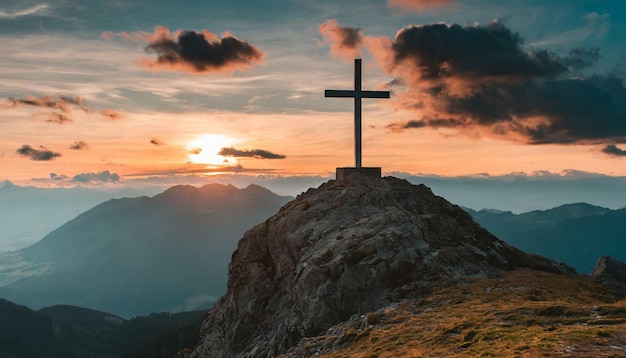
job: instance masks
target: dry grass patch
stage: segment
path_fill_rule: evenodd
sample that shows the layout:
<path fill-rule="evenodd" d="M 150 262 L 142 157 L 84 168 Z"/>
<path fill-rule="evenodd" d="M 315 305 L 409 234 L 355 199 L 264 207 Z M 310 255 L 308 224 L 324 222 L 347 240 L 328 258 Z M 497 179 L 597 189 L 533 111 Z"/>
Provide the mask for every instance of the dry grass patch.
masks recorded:
<path fill-rule="evenodd" d="M 568 277 L 542 272 L 521 269 L 508 273 L 500 279 L 480 280 L 461 287 L 446 288 L 435 292 L 426 299 L 416 302 L 405 301 L 382 312 L 371 313 L 366 317 L 373 320 L 362 329 L 349 329 L 344 336 L 339 348 L 324 357 L 446 357 L 450 356 L 469 357 L 557 357 L 566 356 L 595 357 L 626 357 L 626 301 L 617 299 L 608 289 L 585 278 Z"/>

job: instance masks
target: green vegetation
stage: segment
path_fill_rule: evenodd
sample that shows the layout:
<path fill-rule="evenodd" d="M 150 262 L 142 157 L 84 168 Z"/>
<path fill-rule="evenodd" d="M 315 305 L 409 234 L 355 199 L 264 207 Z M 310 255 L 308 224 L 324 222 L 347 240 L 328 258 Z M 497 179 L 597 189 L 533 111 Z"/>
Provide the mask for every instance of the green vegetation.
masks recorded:
<path fill-rule="evenodd" d="M 572 266 L 580 273 L 589 274 L 600 256 L 610 256 L 621 261 L 626 261 L 626 250 L 624 229 L 624 222 L 626 218 L 626 209 L 612 210 L 583 203 L 565 205 L 548 210 L 538 210 L 516 215 L 510 212 L 496 212 L 489 210 L 474 211 L 467 209 L 476 221 L 499 238 L 513 246 L 526 252 L 538 254 Z"/>
<path fill-rule="evenodd" d="M 348 328 L 343 334 L 341 341 L 332 352 L 325 351 L 324 357 L 445 357 L 449 356 L 470 357 L 545 357 L 577 356 L 584 357 L 623 356 L 626 352 L 626 299 L 619 300 L 605 287 L 584 278 L 567 277 L 549 273 L 526 270 L 516 270 L 499 279 L 481 280 L 463 286 L 443 289 L 418 302 L 404 301 L 383 311 L 372 313 L 365 316 L 367 324 L 362 329 Z"/>
<path fill-rule="evenodd" d="M 199 311 L 179 313 L 154 313 L 149 315 L 126 320 L 107 313 L 89 309 L 65 305 L 53 306 L 37 311 L 0 299 L 0 357 L 6 358 L 39 357 L 53 358 L 62 357 L 100 358 L 105 357 L 165 357 L 169 358 L 185 348 L 193 347 L 197 340 L 204 313 Z"/>

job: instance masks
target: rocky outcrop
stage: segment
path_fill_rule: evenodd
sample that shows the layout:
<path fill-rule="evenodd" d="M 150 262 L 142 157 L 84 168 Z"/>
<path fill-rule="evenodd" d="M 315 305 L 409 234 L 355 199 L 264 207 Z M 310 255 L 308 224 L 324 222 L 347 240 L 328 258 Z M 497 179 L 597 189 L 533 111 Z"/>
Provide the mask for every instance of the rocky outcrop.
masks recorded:
<path fill-rule="evenodd" d="M 427 187 L 391 177 L 373 179 L 355 173 L 340 181 L 332 180 L 315 189 L 311 189 L 284 206 L 276 215 L 247 232 L 239 243 L 230 263 L 227 292 L 210 311 L 201 331 L 201 338 L 191 357 L 272 357 L 285 352 L 303 337 L 317 335 L 337 323 L 347 320 L 354 314 L 368 312 L 405 298 L 416 298 L 443 286 L 461 283 L 469 278 L 496 277 L 505 270 L 521 267 L 557 272 L 573 272 L 571 268 L 540 257 L 526 254 L 504 243 L 475 223 L 465 211 L 432 193 Z"/>
<path fill-rule="evenodd" d="M 597 279 L 605 285 L 618 292 L 626 297 L 626 263 L 620 261 L 608 256 L 600 256 L 598 259 L 592 271 L 591 276 Z"/>

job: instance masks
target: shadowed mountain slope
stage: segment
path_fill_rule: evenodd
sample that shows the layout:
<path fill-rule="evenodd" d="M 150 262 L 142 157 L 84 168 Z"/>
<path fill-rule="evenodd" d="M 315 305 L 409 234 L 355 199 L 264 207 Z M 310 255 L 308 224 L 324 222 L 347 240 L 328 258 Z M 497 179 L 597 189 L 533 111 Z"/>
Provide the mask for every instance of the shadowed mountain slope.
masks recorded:
<path fill-rule="evenodd" d="M 38 311 L 0 299 L 0 358 L 116 358 L 121 357 L 132 358 L 136 357 L 169 358 L 173 356 L 184 347 L 192 345 L 197 340 L 199 327 L 203 316 L 203 312 L 165 313 L 156 313 L 127 320 L 105 312 L 67 305 L 61 305 L 44 308 Z"/>
<path fill-rule="evenodd" d="M 501 239 L 527 252 L 539 254 L 572 266 L 582 273 L 589 274 L 599 256 L 609 255 L 621 261 L 626 261 L 626 209 L 613 210 L 582 203 L 577 203 L 562 206 L 548 210 L 539 210 L 516 215 L 509 212 L 496 212 L 487 210 L 475 211 L 469 210 L 475 220 Z"/>
<path fill-rule="evenodd" d="M 175 186 L 154 197 L 114 199 L 97 206 L 63 225 L 30 247 L 3 257 L 0 261 L 0 282 L 5 282 L 2 291 L 6 298 L 34 308 L 58 304 L 68 304 L 99 309 L 126 317 L 158 311 L 185 311 L 208 306 L 218 298 L 225 290 L 227 264 L 238 240 L 246 229 L 262 221 L 274 213 L 291 198 L 279 196 L 253 184 L 242 190 L 230 185 L 210 184 L 200 188 L 189 186 Z"/>

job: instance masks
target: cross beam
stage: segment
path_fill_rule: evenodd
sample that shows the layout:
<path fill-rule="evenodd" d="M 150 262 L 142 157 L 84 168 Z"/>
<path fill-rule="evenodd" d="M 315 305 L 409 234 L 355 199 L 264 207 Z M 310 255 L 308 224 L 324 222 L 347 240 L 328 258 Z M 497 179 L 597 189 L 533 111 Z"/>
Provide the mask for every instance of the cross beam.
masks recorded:
<path fill-rule="evenodd" d="M 362 114 L 361 98 L 390 98 L 390 91 L 363 91 L 361 81 L 361 59 L 355 59 L 354 90 L 325 90 L 325 97 L 339 97 L 343 98 L 352 97 L 354 98 L 354 117 L 355 127 L 354 131 L 355 141 L 355 159 L 357 168 L 362 168 L 362 138 L 361 134 L 362 130 L 361 120 Z"/>

